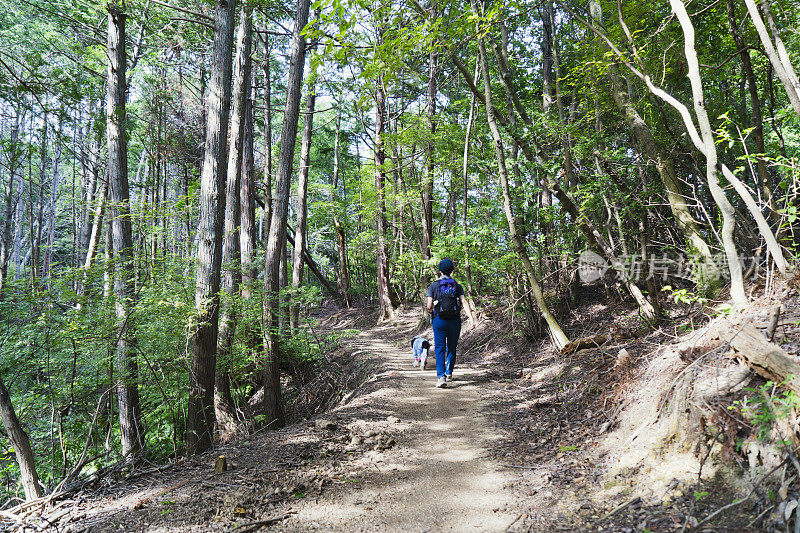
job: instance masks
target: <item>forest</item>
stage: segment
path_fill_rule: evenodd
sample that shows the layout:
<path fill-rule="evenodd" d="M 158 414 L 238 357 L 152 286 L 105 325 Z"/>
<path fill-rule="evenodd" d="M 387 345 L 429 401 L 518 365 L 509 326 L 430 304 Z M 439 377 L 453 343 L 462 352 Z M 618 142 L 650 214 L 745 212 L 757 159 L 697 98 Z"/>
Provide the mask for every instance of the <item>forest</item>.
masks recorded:
<path fill-rule="evenodd" d="M 635 311 L 636 330 L 653 331 L 710 302 L 724 302 L 715 316 L 733 314 L 781 283 L 792 285 L 798 243 L 800 195 L 800 3 L 795 0 L 506 0 L 295 0 L 8 0 L 0 14 L 0 409 L 3 421 L 0 501 L 6 506 L 43 497 L 103 472 L 195 456 L 235 437 L 309 420 L 341 400 L 340 393 L 310 394 L 305 387 L 324 373 L 330 354 L 355 333 L 319 325 L 330 310 L 367 309 L 370 324 L 391 324 L 408 308 L 420 309 L 441 258 L 452 258 L 470 307 L 485 321 L 502 323 L 510 342 L 543 342 L 556 351 L 596 344 L 574 311 L 590 301 L 623 302 Z"/>

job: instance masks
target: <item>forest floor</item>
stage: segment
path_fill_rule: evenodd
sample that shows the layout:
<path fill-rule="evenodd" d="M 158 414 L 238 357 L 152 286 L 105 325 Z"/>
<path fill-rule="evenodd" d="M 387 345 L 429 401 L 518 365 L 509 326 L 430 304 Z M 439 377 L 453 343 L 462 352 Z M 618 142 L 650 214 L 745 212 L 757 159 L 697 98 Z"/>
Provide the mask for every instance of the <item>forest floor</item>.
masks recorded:
<path fill-rule="evenodd" d="M 486 311 L 476 331 L 463 332 L 454 379 L 447 389 L 436 389 L 433 360 L 425 371 L 412 367 L 408 340 L 420 331 L 418 310 L 404 310 L 391 325 L 363 327 L 371 319 L 368 310 L 342 311 L 321 320 L 321 327 L 336 331 L 360 328 L 340 350 L 352 363 L 349 371 L 369 374 L 336 408 L 314 419 L 273 431 L 263 431 L 218 447 L 214 452 L 145 471 L 132 472 L 123 482 L 101 484 L 30 518 L 20 530 L 89 531 L 375 531 L 604 531 L 631 532 L 691 530 L 708 513 L 743 496 L 751 485 L 733 486 L 722 478 L 724 468 L 709 459 L 716 440 L 707 448 L 682 445 L 677 437 L 657 431 L 651 413 L 635 406 L 678 388 L 672 374 L 658 382 L 659 360 L 675 367 L 674 360 L 660 355 L 665 345 L 678 343 L 695 314 L 642 334 L 635 311 L 624 305 L 586 304 L 571 314 L 572 338 L 595 332 L 615 332 L 619 340 L 568 355 L 558 353 L 546 342 L 530 343 L 515 335 L 504 314 Z M 701 531 L 759 531 L 766 499 L 752 498 L 749 504 L 735 507 L 713 526 L 701 526 Z M 736 391 L 752 382 L 752 375 L 728 359 L 702 361 L 716 376 L 735 375 Z M 225 454 L 229 470 L 214 474 L 215 460 Z M 658 419 L 664 405 L 660 399 L 654 408 Z"/>

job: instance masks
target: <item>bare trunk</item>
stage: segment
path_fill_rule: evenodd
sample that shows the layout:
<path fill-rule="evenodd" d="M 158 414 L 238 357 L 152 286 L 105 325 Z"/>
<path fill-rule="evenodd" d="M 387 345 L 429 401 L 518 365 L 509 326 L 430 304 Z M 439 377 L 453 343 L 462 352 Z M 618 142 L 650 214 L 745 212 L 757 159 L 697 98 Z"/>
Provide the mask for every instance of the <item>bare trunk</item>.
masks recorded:
<path fill-rule="evenodd" d="M 633 105 L 616 67 L 612 65 L 607 72 L 611 82 L 612 92 L 617 107 L 623 112 L 639 148 L 646 156 L 655 162 L 657 170 L 667 193 L 667 198 L 674 218 L 689 244 L 690 251 L 698 256 L 699 264 L 703 266 L 696 281 L 701 282 L 712 282 L 719 276 L 711 250 L 704 237 L 686 202 L 686 197 L 676 173 L 673 161 L 655 139 L 650 129 Z"/>
<path fill-rule="evenodd" d="M 208 113 L 206 126 L 204 159 L 201 177 L 200 213 L 198 229 L 197 274 L 195 298 L 196 322 L 192 340 L 191 376 L 187 423 L 187 442 L 189 454 L 200 453 L 212 446 L 215 416 L 213 403 L 218 333 L 220 275 L 222 256 L 222 239 L 227 161 L 226 147 L 231 93 L 231 55 L 234 25 L 235 0 L 218 0 L 215 4 L 213 59 L 209 82 Z"/>
<path fill-rule="evenodd" d="M 277 172 L 275 199 L 272 210 L 265 256 L 265 304 L 264 313 L 266 354 L 263 370 L 264 395 L 262 410 L 267 423 L 279 426 L 285 422 L 280 389 L 278 316 L 280 312 L 279 298 L 281 266 L 285 267 L 284 260 L 289 197 L 300 105 L 306 48 L 306 38 L 301 33 L 307 24 L 310 4 L 309 0 L 298 0 L 292 42 L 286 100 Z"/>
<path fill-rule="evenodd" d="M 21 149 L 17 146 L 21 118 L 19 112 L 15 112 L 14 121 L 11 126 L 9 151 L 9 174 L 4 201 L 4 220 L 0 237 L 0 301 L 4 300 L 5 294 L 8 266 L 12 248 L 11 235 L 13 216 L 14 218 L 14 181 L 19 163 L 19 158 L 21 154 Z"/>
<path fill-rule="evenodd" d="M 126 88 L 125 15 L 117 6 L 108 5 L 108 52 L 109 60 L 106 110 L 107 114 L 108 166 L 108 176 L 113 213 L 112 224 L 112 239 L 115 258 L 114 286 L 116 315 L 119 329 L 116 345 L 116 372 L 120 427 L 120 435 L 123 455 L 128 456 L 142 450 L 144 446 L 144 429 L 142 425 L 138 388 L 138 370 L 136 360 L 136 344 L 135 329 L 130 315 L 134 305 L 133 270 L 133 256 L 127 163 L 126 106 Z"/>
<path fill-rule="evenodd" d="M 463 269 L 467 301 L 473 309 L 473 317 L 475 309 L 473 298 L 473 292 L 470 259 L 470 248 L 468 238 L 468 210 L 469 150 L 471 139 L 472 130 L 474 125 L 476 112 L 476 99 L 474 93 L 471 97 L 470 107 L 465 135 L 462 163 L 462 219 L 461 223 L 464 242 L 464 267 Z M 475 72 L 473 77 L 477 78 L 480 72 L 480 58 L 476 60 Z"/>
<path fill-rule="evenodd" d="M 422 186 L 422 260 L 428 260 L 432 257 L 430 248 L 433 240 L 433 208 L 432 204 L 435 161 L 434 160 L 434 143 L 433 138 L 436 132 L 436 114 L 437 76 L 437 65 L 438 51 L 432 48 L 429 55 L 429 75 L 427 97 L 427 116 L 429 132 L 429 138 L 425 147 L 426 155 L 426 171 Z M 430 279 L 431 270 L 425 268 L 426 275 L 423 276 L 423 284 Z"/>
<path fill-rule="evenodd" d="M 790 102 L 795 112 L 800 116 L 800 85 L 772 16 L 768 1 L 761 2 L 770 26 L 774 43 L 770 36 L 754 0 L 745 0 L 745 4 L 761 41 L 767 56 L 778 78 L 784 87 Z"/>
<path fill-rule="evenodd" d="M 236 306 L 241 278 L 240 236 L 239 231 L 241 216 L 240 202 L 241 172 L 243 165 L 244 141 L 247 115 L 248 98 L 250 91 L 250 66 L 252 30 L 251 20 L 252 10 L 248 5 L 241 12 L 238 34 L 232 95 L 231 138 L 229 144 L 226 187 L 226 203 L 223 252 L 224 275 L 222 286 L 225 296 L 222 306 L 217 353 L 217 365 L 215 399 L 215 415 L 222 434 L 229 434 L 236 430 L 236 420 L 230 386 L 230 375 L 232 348 L 238 319 Z"/>
<path fill-rule="evenodd" d="M 767 166 L 764 156 L 766 152 L 764 138 L 764 131 L 760 97 L 749 50 L 741 34 L 736 18 L 736 6 L 732 0 L 727 0 L 727 11 L 730 31 L 740 56 L 749 94 L 752 111 L 751 119 L 757 152 L 756 167 L 757 173 L 756 180 L 762 191 L 765 200 L 771 211 L 771 216 L 774 226 L 779 225 L 778 207 L 773 195 Z"/>
<path fill-rule="evenodd" d="M 49 278 L 51 273 L 50 268 L 51 264 L 55 233 L 56 206 L 60 177 L 60 166 L 62 151 L 62 145 L 61 141 L 62 131 L 62 125 L 60 120 L 56 144 L 55 155 L 53 160 L 50 197 L 47 210 L 48 214 L 47 230 L 45 252 L 43 264 L 43 275 Z"/>
<path fill-rule="evenodd" d="M 713 131 L 706 111 L 702 85 L 694 42 L 694 28 L 681 0 L 670 0 L 670 4 L 680 23 L 684 34 L 684 50 L 688 65 L 688 75 L 692 88 L 694 107 L 702 137 L 706 159 L 706 176 L 710 191 L 719 207 L 723 217 L 721 235 L 731 277 L 731 296 L 734 303 L 743 305 L 747 303 L 747 297 L 744 290 L 741 266 L 733 236 L 735 225 L 735 214 L 733 208 L 719 184 L 718 173 L 718 161 L 715 141 Z"/>
<path fill-rule="evenodd" d="M 254 160 L 254 120 L 253 111 L 254 99 L 251 97 L 247 104 L 244 144 L 244 152 L 242 164 L 242 184 L 240 192 L 240 245 L 242 281 L 242 296 L 245 300 L 250 298 L 255 285 L 257 276 L 256 265 L 256 205 L 255 196 L 256 192 Z"/>
<path fill-rule="evenodd" d="M 540 312 L 547 322 L 550 334 L 556 347 L 560 349 L 568 343 L 568 339 L 548 307 L 537 279 L 533 265 L 530 260 L 526 247 L 517 230 L 517 224 L 513 210 L 502 138 L 495 116 L 495 111 L 492 102 L 492 92 L 484 41 L 482 37 L 478 39 L 481 68 L 484 86 L 485 104 L 488 123 L 493 137 L 503 198 L 503 207 L 509 227 L 510 235 L 515 251 L 522 262 L 534 297 Z M 475 13 L 479 16 L 476 0 L 472 0 L 472 6 Z"/>
<path fill-rule="evenodd" d="M 383 75 L 378 75 L 376 79 L 376 88 L 375 99 L 376 103 L 374 147 L 376 198 L 377 207 L 376 218 L 376 231 L 377 237 L 376 254 L 377 284 L 379 307 L 378 323 L 393 319 L 395 314 L 389 291 L 389 283 L 388 260 L 386 238 L 386 229 L 387 223 L 386 216 L 385 185 L 386 179 L 384 141 L 386 99 L 383 84 Z"/>
<path fill-rule="evenodd" d="M 27 434 L 22 427 L 13 407 L 9 393 L 0 377 L 0 417 L 15 454 L 21 473 L 21 480 L 27 501 L 36 499 L 42 496 L 42 491 L 35 465 L 34 457 Z"/>
<path fill-rule="evenodd" d="M 263 66 L 265 82 L 265 94 L 264 98 L 265 110 L 264 126 L 265 160 L 264 172 L 265 190 L 265 206 L 261 217 L 260 232 L 260 238 L 263 239 L 270 233 L 269 224 L 271 224 L 273 203 L 273 170 L 272 147 L 272 120 L 271 97 L 271 79 L 270 58 L 269 33 L 264 33 L 264 55 Z"/>
<path fill-rule="evenodd" d="M 292 287 L 292 300 L 290 306 L 290 330 L 295 331 L 299 326 L 299 314 L 300 308 L 297 299 L 299 291 L 302 285 L 304 260 L 303 253 L 307 245 L 307 202 L 311 144 L 313 128 L 313 119 L 316 97 L 315 90 L 316 76 L 316 67 L 312 66 L 307 84 L 306 104 L 300 154 L 300 166 L 298 179 L 296 213 L 295 242 L 293 249 Z"/>
<path fill-rule="evenodd" d="M 333 218 L 337 239 L 338 257 L 337 282 L 339 290 L 344 300 L 345 306 L 350 307 L 349 291 L 351 285 L 347 254 L 347 245 L 344 225 L 340 219 L 338 202 L 336 202 L 336 211 Z M 341 111 L 337 113 L 335 138 L 334 141 L 334 166 L 332 184 L 334 200 L 338 198 L 338 189 L 340 177 L 340 159 L 339 155 L 340 141 Z M 343 190 L 342 199 L 345 203 L 340 211 L 346 216 L 346 191 L 343 184 Z"/>

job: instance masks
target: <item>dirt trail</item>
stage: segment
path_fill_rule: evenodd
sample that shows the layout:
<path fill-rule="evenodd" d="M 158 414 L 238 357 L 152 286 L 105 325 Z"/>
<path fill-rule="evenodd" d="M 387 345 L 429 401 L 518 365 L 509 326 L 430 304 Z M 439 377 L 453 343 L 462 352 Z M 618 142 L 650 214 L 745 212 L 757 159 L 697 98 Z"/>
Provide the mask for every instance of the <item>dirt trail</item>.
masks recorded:
<path fill-rule="evenodd" d="M 435 364 L 429 363 L 426 372 L 412 367 L 409 352 L 398 348 L 381 333 L 390 334 L 387 329 L 377 328 L 359 334 L 353 342 L 359 349 L 384 361 L 386 371 L 376 378 L 396 381 L 396 387 L 382 387 L 361 400 L 363 405 L 381 405 L 381 411 L 397 417 L 403 429 L 397 436 L 397 445 L 386 451 L 369 453 L 361 460 L 368 469 L 357 482 L 341 489 L 322 492 L 318 500 L 302 503 L 293 516 L 276 528 L 281 531 L 304 531 L 316 529 L 330 531 L 372 531 L 379 529 L 393 531 L 507 531 L 520 515 L 514 511 L 514 498 L 510 489 L 511 479 L 489 455 L 489 448 L 496 435 L 483 413 L 484 406 L 478 385 L 473 381 L 479 372 L 456 365 L 455 380 L 445 389 L 435 389 Z"/>
<path fill-rule="evenodd" d="M 364 331 L 344 341 L 340 356 L 350 358 L 351 365 L 321 371 L 349 368 L 358 385 L 340 405 L 319 418 L 272 431 L 261 431 L 219 446 L 205 454 L 144 470 L 134 470 L 123 480 L 100 478 L 61 510 L 48 508 L 20 530 L 50 529 L 59 531 L 101 533 L 114 531 L 169 532 L 250 531 L 265 530 L 287 532 L 312 531 L 511 531 L 524 528 L 525 512 L 516 496 L 514 474 L 493 459 L 501 433 L 488 416 L 488 384 L 493 378 L 477 367 L 471 368 L 457 362 L 453 380 L 446 389 L 435 389 L 436 376 L 432 360 L 425 372 L 413 367 L 407 345 L 419 316 L 403 316 L 397 323 Z M 221 473 L 214 473 L 215 460 L 225 454 L 229 468 Z M 344 331 L 356 324 L 341 320 L 325 327 Z"/>

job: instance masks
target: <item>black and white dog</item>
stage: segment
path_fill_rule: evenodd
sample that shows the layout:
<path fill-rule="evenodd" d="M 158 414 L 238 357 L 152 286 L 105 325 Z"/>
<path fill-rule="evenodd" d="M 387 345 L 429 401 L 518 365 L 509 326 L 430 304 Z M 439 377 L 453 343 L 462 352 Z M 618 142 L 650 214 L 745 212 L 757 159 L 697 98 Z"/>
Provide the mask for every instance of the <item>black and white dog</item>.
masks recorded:
<path fill-rule="evenodd" d="M 418 367 L 422 370 L 426 369 L 427 360 L 430 348 L 431 348 L 429 341 L 424 337 L 416 336 L 411 341 L 411 348 L 414 361 L 413 362 L 413 367 Z"/>

